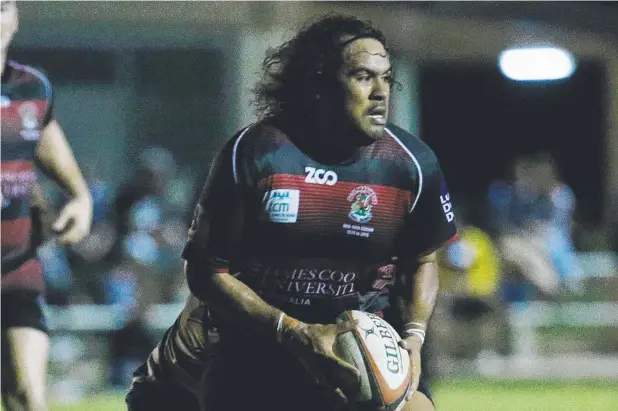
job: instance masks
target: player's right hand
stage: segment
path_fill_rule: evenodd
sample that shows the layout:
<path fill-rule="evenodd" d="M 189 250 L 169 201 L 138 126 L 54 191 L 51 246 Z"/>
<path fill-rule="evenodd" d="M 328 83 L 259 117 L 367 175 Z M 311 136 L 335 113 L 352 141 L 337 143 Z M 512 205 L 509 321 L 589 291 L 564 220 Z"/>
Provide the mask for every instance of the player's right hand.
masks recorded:
<path fill-rule="evenodd" d="M 303 365 L 318 383 L 329 386 L 336 389 L 339 396 L 344 397 L 341 393 L 349 393 L 359 391 L 360 374 L 357 368 L 337 356 L 333 350 L 337 336 L 354 329 L 356 325 L 354 321 L 349 321 L 336 324 L 314 324 L 298 323 L 294 326 L 284 328 L 282 341 L 291 351 L 297 355 Z"/>
<path fill-rule="evenodd" d="M 58 240 L 64 244 L 74 244 L 82 240 L 90 231 L 92 223 L 93 210 L 92 199 L 88 196 L 77 197 L 68 202 L 61 210 L 59 215 L 52 225 L 52 230 L 59 235 Z"/>

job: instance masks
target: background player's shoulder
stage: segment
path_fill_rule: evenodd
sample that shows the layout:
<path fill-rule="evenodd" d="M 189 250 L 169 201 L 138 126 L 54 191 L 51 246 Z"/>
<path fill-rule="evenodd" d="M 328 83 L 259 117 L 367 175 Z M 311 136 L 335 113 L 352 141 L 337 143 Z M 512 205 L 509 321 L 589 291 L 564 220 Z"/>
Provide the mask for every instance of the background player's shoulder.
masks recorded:
<path fill-rule="evenodd" d="M 413 156 L 417 159 L 421 166 L 431 163 L 437 162 L 437 157 L 431 148 L 417 136 L 393 124 L 389 124 L 386 129 L 388 134 L 400 144 Z"/>

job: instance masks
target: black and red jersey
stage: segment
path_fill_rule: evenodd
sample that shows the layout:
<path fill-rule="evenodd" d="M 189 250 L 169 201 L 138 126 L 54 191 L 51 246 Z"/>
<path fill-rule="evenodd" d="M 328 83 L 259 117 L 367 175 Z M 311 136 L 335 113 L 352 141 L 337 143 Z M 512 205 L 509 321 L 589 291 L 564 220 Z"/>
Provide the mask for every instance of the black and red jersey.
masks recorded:
<path fill-rule="evenodd" d="M 429 147 L 416 137 L 395 126 L 389 126 L 378 141 L 363 148 L 352 158 L 340 163 L 320 163 L 301 149 L 277 126 L 264 122 L 244 129 L 226 144 L 214 162 L 197 207 L 183 258 L 197 264 L 206 264 L 216 270 L 240 273 L 239 278 L 269 303 L 306 322 L 332 322 L 341 311 L 353 309 L 380 312 L 389 305 L 388 293 L 395 281 L 397 272 L 420 255 L 437 249 L 456 234 L 456 230 L 450 197 L 436 157 Z"/>
<path fill-rule="evenodd" d="M 42 291 L 44 286 L 41 267 L 35 256 L 35 250 L 31 243 L 33 232 L 33 222 L 31 218 L 31 190 L 37 178 L 34 162 L 36 149 L 45 127 L 52 119 L 52 90 L 48 78 L 33 68 L 8 61 L 2 76 L 1 101 L 1 178 L 2 200 L 1 250 L 2 258 L 2 291 L 17 287 Z"/>

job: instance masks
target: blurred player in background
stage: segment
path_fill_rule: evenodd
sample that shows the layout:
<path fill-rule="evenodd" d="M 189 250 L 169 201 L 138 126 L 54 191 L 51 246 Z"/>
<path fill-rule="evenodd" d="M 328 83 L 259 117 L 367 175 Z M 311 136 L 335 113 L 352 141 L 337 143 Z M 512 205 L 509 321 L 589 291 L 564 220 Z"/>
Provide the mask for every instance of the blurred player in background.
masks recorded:
<path fill-rule="evenodd" d="M 217 155 L 197 206 L 183 255 L 190 292 L 209 305 L 220 339 L 207 361 L 200 392 L 203 409 L 210 411 L 347 409 L 344 396 L 357 388 L 359 371 L 332 353 L 336 336 L 353 328 L 351 323 L 334 323 L 342 311 L 356 309 L 384 315 L 402 334 L 402 346 L 409 351 L 414 381 L 404 409 L 418 411 L 435 409 L 421 375 L 420 352 L 437 293 L 436 251 L 456 234 L 450 197 L 435 155 L 421 140 L 397 127 L 387 125 L 393 73 L 384 35 L 367 23 L 348 17 L 330 16 L 308 26 L 266 58 L 263 65 L 264 77 L 256 89 L 262 121 L 238 132 Z"/>
<path fill-rule="evenodd" d="M 37 70 L 7 60 L 7 51 L 18 26 L 18 16 L 15 2 L 2 0 L 1 5 L 1 66 L 2 72 L 1 107 L 2 150 L 1 154 L 2 188 L 2 226 L 1 230 L 2 274 L 1 290 L 2 368 L 2 399 L 7 410 L 47 410 L 45 384 L 49 342 L 42 310 L 44 283 L 41 266 L 36 257 L 41 228 L 37 218 L 31 218 L 35 201 L 33 191 L 37 179 L 35 164 L 67 192 L 71 197 L 51 226 L 61 243 L 75 244 L 89 232 L 92 215 L 92 200 L 88 189 L 61 128 L 54 118 L 51 86 L 47 78 Z"/>

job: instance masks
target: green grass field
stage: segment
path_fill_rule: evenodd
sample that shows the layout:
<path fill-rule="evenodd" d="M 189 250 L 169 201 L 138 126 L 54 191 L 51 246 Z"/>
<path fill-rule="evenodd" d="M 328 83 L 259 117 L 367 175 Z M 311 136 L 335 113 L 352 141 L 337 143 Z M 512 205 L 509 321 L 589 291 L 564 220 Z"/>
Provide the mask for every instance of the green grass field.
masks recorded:
<path fill-rule="evenodd" d="M 563 382 L 533 381 L 519 382 L 471 381 L 453 381 L 436 383 L 433 389 L 434 397 L 439 411 L 618 411 L 618 381 L 608 382 L 591 381 L 567 383 Z M 57 405 L 52 407 L 51 411 L 108 411 L 125 410 L 121 396 L 107 395 L 93 398 L 83 403 L 70 405 Z"/>

